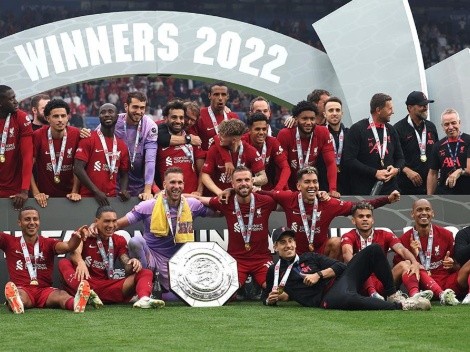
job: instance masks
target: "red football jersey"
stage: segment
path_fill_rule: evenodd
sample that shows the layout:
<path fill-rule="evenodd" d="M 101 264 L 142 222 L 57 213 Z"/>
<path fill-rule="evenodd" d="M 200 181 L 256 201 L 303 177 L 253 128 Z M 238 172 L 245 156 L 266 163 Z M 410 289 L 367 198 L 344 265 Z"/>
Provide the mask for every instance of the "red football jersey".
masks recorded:
<path fill-rule="evenodd" d="M 84 161 L 86 165 L 85 169 L 92 182 L 103 192 L 108 196 L 113 197 L 117 195 L 116 186 L 118 170 L 129 171 L 129 155 L 127 146 L 123 140 L 117 138 L 117 157 L 115 170 L 111 178 L 103 148 L 98 135 L 96 131 L 92 131 L 91 136 L 80 140 L 76 153 L 75 158 Z M 93 197 L 94 195 L 88 188 L 82 185 L 80 189 L 80 194 L 85 197 Z M 108 153 L 112 155 L 113 143 L 113 138 L 109 137 L 105 137 Z"/>
<path fill-rule="evenodd" d="M 287 223 L 288 227 L 296 231 L 296 240 L 297 248 L 296 250 L 299 255 L 309 251 L 308 246 L 308 239 L 303 224 L 298 203 L 298 196 L 299 192 L 286 191 L 272 192 L 273 198 L 282 206 L 285 211 Z M 328 232 L 331 221 L 337 216 L 346 216 L 350 214 L 354 202 L 344 201 L 331 197 L 329 201 L 320 201 L 318 204 L 318 215 L 315 229 L 314 244 L 315 251 L 318 251 L 324 242 L 328 240 Z M 313 208 L 313 204 L 308 204 L 304 202 L 307 219 L 309 228 L 311 225 Z"/>
<path fill-rule="evenodd" d="M 213 181 L 220 189 L 224 190 L 231 187 L 231 176 L 227 176 L 225 172 L 225 162 L 220 154 L 216 145 L 213 145 L 207 153 L 204 165 L 201 171 L 210 175 Z M 254 175 L 264 169 L 264 165 L 259 154 L 254 147 L 242 141 L 243 145 L 243 153 L 241 157 L 241 165 L 244 165 L 251 170 Z M 234 166 L 237 166 L 239 152 L 239 148 L 236 153 L 231 153 Z"/>
<path fill-rule="evenodd" d="M 260 259 L 267 258 L 273 260 L 269 248 L 268 242 L 269 224 L 269 219 L 271 212 L 275 210 L 277 205 L 275 201 L 270 196 L 255 194 L 255 212 L 253 220 L 253 226 L 251 234 L 250 243 L 251 248 L 248 252 L 245 248 L 245 244 L 235 212 L 234 199 L 233 195 L 229 197 L 228 204 L 221 204 L 217 197 L 211 198 L 209 206 L 215 210 L 220 211 L 225 217 L 229 234 L 228 248 L 227 252 L 235 258 L 243 258 Z M 247 229 L 250 207 L 250 203 L 245 204 L 240 204 L 240 208 L 245 226 Z"/>
<path fill-rule="evenodd" d="M 22 188 L 22 179 L 23 161 L 20 148 L 20 139 L 23 137 L 32 136 L 33 132 L 31 124 L 26 113 L 19 109 L 16 113 L 11 114 L 9 126 L 7 133 L 4 156 L 5 160 L 4 162 L 0 162 L 0 197 L 6 197 L 18 193 Z M 0 139 L 5 125 L 6 119 L 0 119 Z M 32 154 L 33 147 L 32 143 L 26 145 L 30 148 Z"/>
<path fill-rule="evenodd" d="M 179 146 L 158 147 L 157 156 L 157 169 L 162 177 L 167 169 L 171 167 L 178 167 L 183 170 L 184 178 L 184 193 L 191 193 L 197 190 L 198 184 L 198 176 L 195 164 L 193 165 L 192 161 L 187 157 L 183 148 L 187 148 L 187 145 L 177 145 Z M 200 147 L 192 146 L 194 159 L 194 164 L 197 159 L 204 159 L 205 153 Z"/>
<path fill-rule="evenodd" d="M 0 232 L 0 248 L 5 252 L 8 271 L 10 280 L 20 287 L 25 287 L 30 285 L 31 279 L 26 264 L 20 242 L 21 237 L 17 237 Z M 33 266 L 36 266 L 37 274 L 38 287 L 51 287 L 53 279 L 52 275 L 54 267 L 55 246 L 59 241 L 55 239 L 38 236 L 39 246 L 39 254 L 35 259 L 34 254 L 34 244 L 26 243 Z"/>
<path fill-rule="evenodd" d="M 316 126 L 313 130 L 313 135 L 308 158 L 308 165 L 303 166 L 315 166 L 319 155 L 322 154 L 326 164 L 331 159 L 335 164 L 335 155 L 330 134 L 327 128 L 323 126 Z M 291 169 L 291 175 L 289 181 L 289 187 L 292 191 L 296 189 L 297 177 L 297 173 L 300 168 L 297 151 L 296 136 L 297 128 L 284 128 L 278 132 L 277 138 L 284 151 Z M 303 158 L 304 162 L 305 161 L 310 142 L 310 138 L 300 138 Z M 330 189 L 336 189 L 336 179 L 329 181 Z M 335 172 L 335 179 L 336 177 L 336 170 Z"/>
<path fill-rule="evenodd" d="M 386 254 L 392 247 L 401 241 L 391 232 L 383 230 L 378 229 L 374 229 L 373 232 L 372 243 L 377 243 L 383 250 Z M 353 250 L 353 254 L 358 253 L 361 249 L 361 242 L 359 234 L 358 234 L 355 229 L 344 234 L 341 239 L 341 246 L 348 244 L 352 246 Z"/>
<path fill-rule="evenodd" d="M 451 272 L 443 268 L 442 262 L 445 257 L 447 251 L 449 251 L 451 258 L 453 255 L 454 239 L 451 231 L 434 224 L 432 225 L 433 233 L 433 238 L 431 256 L 430 270 L 433 278 L 439 283 L 443 279 L 450 275 Z M 409 250 L 411 251 L 410 240 L 413 235 L 413 229 L 410 229 L 403 234 L 400 238 L 401 243 Z M 425 256 L 428 246 L 428 240 L 429 236 L 421 237 L 420 238 L 421 247 Z M 394 259 L 394 263 L 404 260 L 397 253 Z M 419 255 L 415 258 L 418 262 L 424 265 L 421 261 Z"/>
<path fill-rule="evenodd" d="M 73 166 L 75 154 L 80 138 L 80 131 L 77 127 L 67 126 L 67 138 L 60 175 L 60 183 L 55 183 L 49 148 L 48 135 L 49 126 L 44 126 L 34 132 L 33 137 L 35 165 L 36 165 L 36 183 L 40 191 L 52 197 L 64 197 L 71 192 L 73 184 Z M 56 161 L 58 163 L 62 143 L 62 139 L 53 139 Z"/>
<path fill-rule="evenodd" d="M 83 244 L 82 251 L 82 257 L 86 264 L 89 270 L 90 276 L 95 279 L 109 279 L 108 275 L 107 270 L 102 257 L 98 248 L 96 238 L 88 237 Z M 127 253 L 127 243 L 124 237 L 113 233 L 112 237 L 114 250 L 113 253 L 114 259 L 114 263 L 119 260 L 120 256 Z M 108 255 L 109 244 L 108 239 L 102 241 L 105 252 Z"/>
<path fill-rule="evenodd" d="M 208 111 L 208 107 L 203 107 L 200 111 L 200 116 L 198 120 L 196 125 L 197 133 L 201 139 L 202 143 L 201 148 L 206 151 L 208 150 L 213 142 L 213 137 L 217 134 L 215 128 Z M 227 114 L 227 119 L 239 119 L 238 114 L 231 112 Z M 215 115 L 218 126 L 224 119 L 224 114 Z"/>
<path fill-rule="evenodd" d="M 278 140 L 274 137 L 267 136 L 265 141 L 266 145 L 266 154 L 264 163 L 266 172 L 268 177 L 268 183 L 261 188 L 264 190 L 271 190 L 275 188 L 279 190 L 287 189 L 287 185 L 288 179 L 280 180 L 281 169 L 284 167 L 289 169 L 287 158 Z M 242 140 L 254 147 L 261 156 L 263 147 L 259 148 L 255 147 L 251 142 L 250 137 L 248 132 L 242 136 Z"/>

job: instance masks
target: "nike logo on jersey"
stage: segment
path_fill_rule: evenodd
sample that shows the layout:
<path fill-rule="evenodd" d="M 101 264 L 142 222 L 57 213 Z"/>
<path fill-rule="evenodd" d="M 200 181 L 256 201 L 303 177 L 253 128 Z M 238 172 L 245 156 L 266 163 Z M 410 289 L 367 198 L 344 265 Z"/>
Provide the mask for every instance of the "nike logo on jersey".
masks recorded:
<path fill-rule="evenodd" d="M 90 243 L 89 248 L 97 248 L 97 246 L 95 245 L 91 245 Z"/>
<path fill-rule="evenodd" d="M 164 151 L 170 148 L 171 147 L 165 147 L 163 148 L 162 146 L 162 151 Z"/>
<path fill-rule="evenodd" d="M 216 128 L 214 127 L 207 127 L 207 131 L 213 130 Z"/>
<path fill-rule="evenodd" d="M 95 152 L 99 153 L 97 152 L 102 152 L 104 150 L 95 149 Z"/>

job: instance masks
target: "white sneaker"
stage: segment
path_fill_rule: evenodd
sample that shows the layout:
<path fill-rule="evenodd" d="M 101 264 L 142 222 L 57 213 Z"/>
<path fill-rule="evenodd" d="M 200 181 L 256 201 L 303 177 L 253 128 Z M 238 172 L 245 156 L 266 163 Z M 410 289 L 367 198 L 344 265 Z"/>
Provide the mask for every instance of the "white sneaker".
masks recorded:
<path fill-rule="evenodd" d="M 87 280 L 82 280 L 80 283 L 75 296 L 74 299 L 74 312 L 77 313 L 83 313 L 85 310 L 88 301 L 90 296 L 90 286 Z"/>
<path fill-rule="evenodd" d="M 407 299 L 404 295 L 400 290 L 397 290 L 394 294 L 387 297 L 387 301 L 391 302 L 400 303 L 405 303 L 403 302 Z"/>
<path fill-rule="evenodd" d="M 440 301 L 441 305 L 450 305 L 452 306 L 457 305 L 460 303 L 456 297 L 455 292 L 451 289 L 445 289 L 440 295 Z"/>
<path fill-rule="evenodd" d="M 370 297 L 378 299 L 385 301 L 385 298 L 383 296 L 376 292 L 375 292 L 371 294 Z"/>
<path fill-rule="evenodd" d="M 91 289 L 90 292 L 88 303 L 89 304 L 90 304 L 96 309 L 98 309 L 104 306 L 103 302 L 101 300 L 95 291 Z"/>
<path fill-rule="evenodd" d="M 418 297 L 425 298 L 429 300 L 431 300 L 433 297 L 433 292 L 430 290 L 424 290 L 419 292 L 412 296 L 414 297 Z"/>
<path fill-rule="evenodd" d="M 405 299 L 405 300 L 402 304 L 402 310 L 430 310 L 431 308 L 431 304 L 429 300 L 425 298 L 414 295 L 413 297 Z"/>
<path fill-rule="evenodd" d="M 165 302 L 161 300 L 151 298 L 147 297 L 143 297 L 133 304 L 134 309 L 135 308 L 140 308 L 144 309 L 153 308 L 162 308 L 165 306 Z"/>
<path fill-rule="evenodd" d="M 470 293 L 468 293 L 462 301 L 461 304 L 470 304 Z"/>
<path fill-rule="evenodd" d="M 14 314 L 20 314 L 24 313 L 24 306 L 16 286 L 13 282 L 9 281 L 5 286 L 5 297 L 7 302 L 11 309 Z"/>

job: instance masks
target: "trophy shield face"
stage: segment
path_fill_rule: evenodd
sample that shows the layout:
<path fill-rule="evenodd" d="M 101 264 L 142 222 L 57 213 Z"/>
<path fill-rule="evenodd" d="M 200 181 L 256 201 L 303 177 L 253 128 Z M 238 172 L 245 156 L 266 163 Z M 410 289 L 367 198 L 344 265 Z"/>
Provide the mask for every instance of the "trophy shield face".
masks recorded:
<path fill-rule="evenodd" d="M 169 261 L 169 267 L 170 289 L 188 304 L 194 307 L 211 307 L 222 306 L 237 290 L 239 286 L 236 260 L 224 250 L 216 242 L 190 242 L 183 245 L 173 256 Z"/>

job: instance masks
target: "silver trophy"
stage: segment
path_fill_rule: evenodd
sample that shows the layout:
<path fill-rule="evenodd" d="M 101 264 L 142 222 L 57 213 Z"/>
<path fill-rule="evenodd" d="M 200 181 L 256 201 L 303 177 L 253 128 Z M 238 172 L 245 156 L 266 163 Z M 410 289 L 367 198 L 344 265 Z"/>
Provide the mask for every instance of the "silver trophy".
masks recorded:
<path fill-rule="evenodd" d="M 238 277 L 236 260 L 232 257 L 215 242 L 190 242 L 183 245 L 181 249 L 169 260 L 169 269 L 170 287 L 172 291 L 184 300 L 188 304 L 195 307 L 208 307 L 221 306 L 238 290 Z"/>

